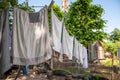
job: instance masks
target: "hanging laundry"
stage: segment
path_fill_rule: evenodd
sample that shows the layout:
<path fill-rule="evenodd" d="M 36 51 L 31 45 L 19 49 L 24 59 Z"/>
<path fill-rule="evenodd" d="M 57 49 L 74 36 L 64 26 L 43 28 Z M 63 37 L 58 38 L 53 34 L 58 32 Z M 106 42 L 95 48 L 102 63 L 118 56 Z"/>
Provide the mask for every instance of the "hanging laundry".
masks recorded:
<path fill-rule="evenodd" d="M 80 43 L 78 44 L 79 48 L 78 50 L 79 54 L 79 59 L 78 57 L 79 63 L 81 63 L 83 66 L 83 60 L 84 56 L 83 49 L 83 45 Z"/>
<path fill-rule="evenodd" d="M 79 61 L 78 62 L 79 57 L 79 51 L 78 53 L 79 46 L 78 48 L 79 41 L 78 43 L 77 39 L 74 38 L 74 40 L 73 44 L 74 42 L 73 46 L 74 44 L 73 49 L 73 55 L 77 60 L 78 63 Z"/>
<path fill-rule="evenodd" d="M 84 57 L 83 62 L 83 68 L 88 68 L 88 60 L 87 55 L 87 51 L 86 47 L 83 47 L 83 53 Z"/>
<path fill-rule="evenodd" d="M 52 57 L 52 50 L 50 40 L 49 29 L 48 24 L 48 20 L 47 7 L 42 8 L 39 12 L 35 12 L 35 13 L 25 11 L 16 7 L 14 9 L 14 16 L 13 33 L 13 45 L 12 43 L 13 47 L 12 45 L 13 55 L 12 53 L 13 64 L 20 65 L 33 65 L 38 64 L 44 62 Z"/>
<path fill-rule="evenodd" d="M 8 70 L 9 70 L 11 66 L 10 61 L 10 56 L 9 43 L 10 43 L 9 38 L 9 10 L 2 10 L 4 11 L 0 11 L 0 74 L 2 74 Z"/>
<path fill-rule="evenodd" d="M 52 34 L 53 48 L 54 50 L 60 53 L 63 53 L 61 52 L 62 50 L 61 41 L 62 27 L 62 21 L 59 20 L 53 11 L 52 9 L 51 17 L 52 16 L 51 20 L 52 18 Z"/>
<path fill-rule="evenodd" d="M 52 33 L 53 45 L 53 49 L 58 52 L 60 53 L 60 58 L 59 59 L 61 62 L 63 58 L 63 54 L 66 54 L 69 59 L 72 59 L 73 47 L 73 38 L 71 35 L 70 37 L 66 30 L 65 26 L 64 26 L 62 21 L 59 20 L 53 11 L 53 9 L 51 15 L 52 13 Z M 63 27 L 63 31 L 62 29 Z"/>
<path fill-rule="evenodd" d="M 69 59 L 72 60 L 73 52 L 73 37 L 68 34 L 66 29 L 64 25 L 63 27 L 63 31 L 62 40 L 62 48 L 63 54 L 66 54 Z"/>
<path fill-rule="evenodd" d="M 82 43 L 81 45 L 77 39 L 74 39 L 74 45 L 73 50 L 74 48 L 73 52 L 73 56 L 76 57 L 78 65 L 79 64 L 81 64 L 79 63 L 83 64 L 83 51 L 82 47 L 83 49 Z"/>

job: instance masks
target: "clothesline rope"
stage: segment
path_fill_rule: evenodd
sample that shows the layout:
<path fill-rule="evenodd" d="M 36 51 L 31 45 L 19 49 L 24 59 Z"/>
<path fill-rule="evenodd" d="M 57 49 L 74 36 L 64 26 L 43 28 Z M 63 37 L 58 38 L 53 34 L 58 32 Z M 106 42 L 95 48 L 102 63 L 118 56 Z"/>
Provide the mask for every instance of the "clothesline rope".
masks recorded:
<path fill-rule="evenodd" d="M 28 7 L 33 7 L 38 8 L 45 7 L 43 6 L 30 6 Z"/>

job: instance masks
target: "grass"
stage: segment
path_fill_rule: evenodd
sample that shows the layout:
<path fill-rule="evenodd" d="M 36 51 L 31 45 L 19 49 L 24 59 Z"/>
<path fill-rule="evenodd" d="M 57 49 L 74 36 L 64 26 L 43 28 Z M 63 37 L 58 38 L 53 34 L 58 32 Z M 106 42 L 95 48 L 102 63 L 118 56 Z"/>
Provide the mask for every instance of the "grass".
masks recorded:
<path fill-rule="evenodd" d="M 59 70 L 55 69 L 54 72 L 56 73 L 60 73 L 64 74 L 62 73 L 66 74 L 70 73 L 71 74 L 86 74 L 86 75 L 90 74 L 90 70 L 87 70 L 79 68 L 80 69 L 74 68 L 69 68 L 65 69 L 57 69 Z"/>
<path fill-rule="evenodd" d="M 86 70 L 74 68 L 75 69 L 64 69 L 66 70 L 62 69 L 58 69 L 57 71 L 57 69 L 53 71 L 54 76 L 55 75 L 62 76 L 71 75 L 75 77 L 75 78 L 82 79 L 80 78 L 84 79 L 89 78 L 91 80 L 106 80 L 105 77 L 99 74 L 94 74 L 89 72 L 91 71 L 87 70 Z M 78 74 L 76 76 L 74 75 L 76 72 L 76 70 Z"/>
<path fill-rule="evenodd" d="M 53 70 L 53 74 L 56 75 L 62 76 L 71 75 L 72 73 L 67 70 L 61 69 L 55 69 L 57 70 Z"/>
<path fill-rule="evenodd" d="M 101 64 L 105 66 L 110 67 L 112 66 L 112 59 L 110 58 L 106 58 L 106 59 L 101 61 Z M 117 66 L 118 68 L 120 66 L 119 61 L 118 59 L 114 59 L 113 61 L 113 65 Z"/>

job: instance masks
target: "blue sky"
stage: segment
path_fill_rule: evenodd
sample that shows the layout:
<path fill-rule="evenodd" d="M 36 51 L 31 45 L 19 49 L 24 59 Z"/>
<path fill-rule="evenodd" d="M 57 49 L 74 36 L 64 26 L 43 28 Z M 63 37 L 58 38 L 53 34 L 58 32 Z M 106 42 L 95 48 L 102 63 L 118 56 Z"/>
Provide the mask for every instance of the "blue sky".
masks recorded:
<path fill-rule="evenodd" d="M 117 28 L 120 29 L 120 0 L 93 0 L 93 4 L 99 4 L 104 8 L 104 12 L 102 18 L 105 20 L 107 20 L 107 22 L 105 30 L 108 34 L 109 33 L 115 29 L 113 28 Z M 32 6 L 40 6 L 49 5 L 51 1 L 52 0 L 29 0 L 29 5 Z M 62 0 L 54 0 L 56 4 L 58 4 L 61 8 Z M 21 3 L 25 1 L 26 0 L 19 0 L 19 3 Z M 67 0 L 70 2 L 77 1 L 75 0 Z M 37 11 L 41 8 L 36 8 L 36 12 Z"/>
<path fill-rule="evenodd" d="M 120 0 L 94 0 L 94 2 L 92 3 L 96 4 L 100 4 L 104 9 L 105 10 L 103 14 L 103 19 L 108 20 L 108 21 L 106 25 L 105 31 L 109 33 L 110 32 L 114 30 L 114 28 L 116 28 L 120 29 Z"/>

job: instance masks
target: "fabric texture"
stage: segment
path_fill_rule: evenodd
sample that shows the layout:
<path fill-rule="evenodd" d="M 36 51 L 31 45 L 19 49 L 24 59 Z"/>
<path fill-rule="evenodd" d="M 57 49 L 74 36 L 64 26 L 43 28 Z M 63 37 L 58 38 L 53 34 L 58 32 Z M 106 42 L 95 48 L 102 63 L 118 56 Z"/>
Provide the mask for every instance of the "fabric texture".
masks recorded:
<path fill-rule="evenodd" d="M 87 51 L 86 47 L 83 47 L 83 52 L 84 56 L 83 61 L 83 68 L 88 68 L 88 60 L 87 55 Z"/>
<path fill-rule="evenodd" d="M 73 50 L 74 48 L 73 53 L 73 55 L 77 60 L 78 63 L 79 55 L 79 51 L 78 53 L 79 48 L 79 44 L 78 46 L 79 42 L 77 41 L 78 40 L 74 38 L 74 45 Z"/>
<path fill-rule="evenodd" d="M 77 39 L 74 39 L 74 45 L 73 50 L 74 48 L 73 52 L 73 56 L 77 59 L 77 63 L 80 64 L 80 63 L 83 64 L 83 48 L 82 43 L 81 45 Z"/>
<path fill-rule="evenodd" d="M 72 60 L 73 52 L 73 37 L 68 34 L 65 26 L 63 26 L 63 30 L 62 41 L 62 48 L 63 54 L 66 54 L 68 58 Z"/>
<path fill-rule="evenodd" d="M 78 57 L 79 64 L 80 62 L 83 66 L 83 60 L 84 56 L 83 49 L 83 45 L 80 43 L 78 44 L 79 48 L 78 50 L 79 54 L 79 59 Z"/>
<path fill-rule="evenodd" d="M 53 43 L 52 41 L 53 45 L 53 49 L 58 52 L 61 53 L 62 49 L 61 43 L 61 39 L 62 27 L 62 21 L 59 20 L 55 14 L 53 10 L 52 11 L 51 15 L 52 17 L 52 39 Z"/>
<path fill-rule="evenodd" d="M 11 66 L 10 61 L 10 57 L 9 42 L 9 10 L 2 10 L 4 11 L 0 11 L 0 74 L 2 74 L 8 70 L 9 70 Z"/>
<path fill-rule="evenodd" d="M 49 30 L 48 25 L 48 20 L 47 7 L 42 8 L 39 12 L 31 13 L 33 12 L 27 12 L 16 7 L 14 9 L 14 17 L 13 32 L 12 51 L 13 55 L 12 53 L 13 64 L 20 65 L 31 65 L 38 64 L 44 62 L 49 59 L 51 58 L 52 54 L 52 50 L 50 40 Z"/>
<path fill-rule="evenodd" d="M 72 60 L 73 46 L 73 38 L 71 35 L 70 37 L 66 30 L 65 26 L 63 25 L 63 21 L 60 21 L 57 17 L 53 11 L 52 9 L 52 33 L 53 45 L 53 49 L 58 52 L 61 53 L 60 56 L 59 60 L 62 61 L 63 55 L 64 54 L 66 54 L 70 60 L 71 58 Z"/>

